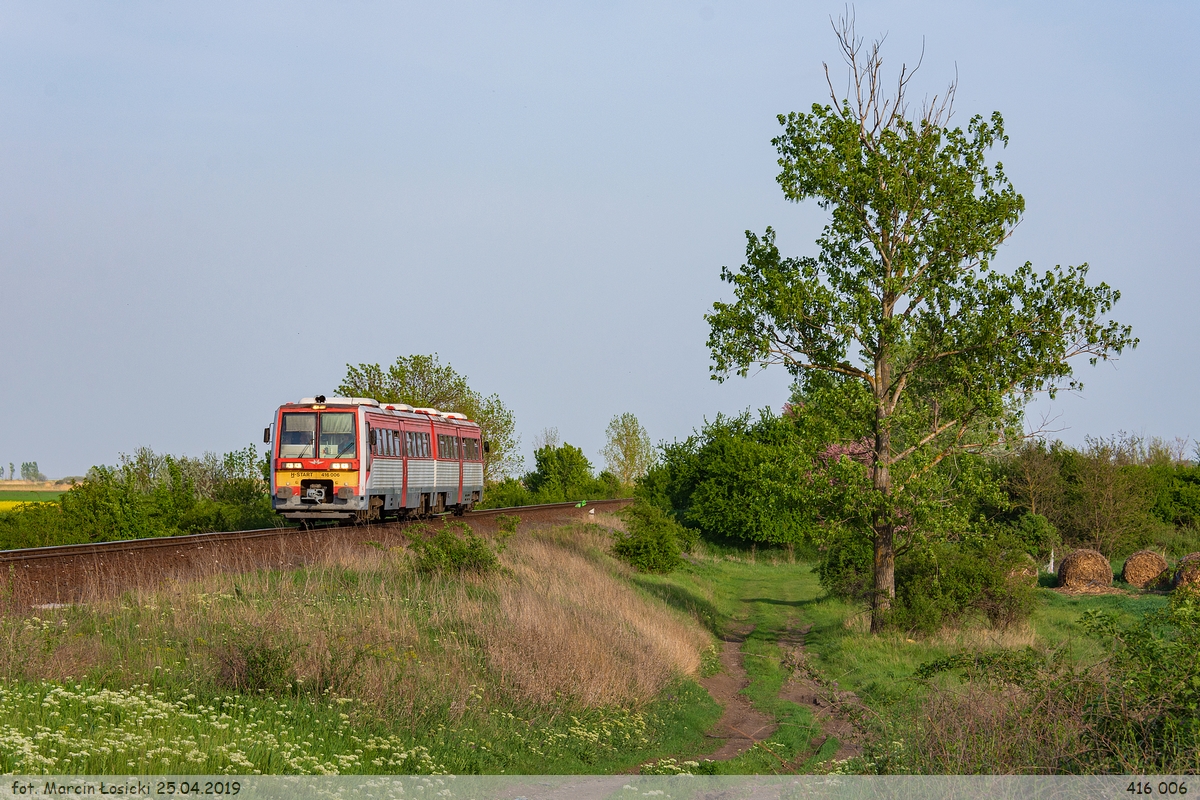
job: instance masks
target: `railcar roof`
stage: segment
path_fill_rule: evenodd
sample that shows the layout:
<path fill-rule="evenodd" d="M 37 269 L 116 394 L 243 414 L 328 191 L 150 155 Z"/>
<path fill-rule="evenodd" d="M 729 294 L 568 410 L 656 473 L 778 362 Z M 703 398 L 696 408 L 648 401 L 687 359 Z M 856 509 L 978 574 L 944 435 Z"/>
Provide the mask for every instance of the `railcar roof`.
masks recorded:
<path fill-rule="evenodd" d="M 465 418 L 446 417 L 440 412 L 431 413 L 424 411 L 395 408 L 390 405 L 380 405 L 378 401 L 359 398 L 332 398 L 320 403 L 311 398 L 305 398 L 298 402 L 289 402 L 280 407 L 284 410 L 295 410 L 316 408 L 320 410 L 343 409 L 348 410 L 361 407 L 370 414 L 400 418 L 406 420 L 427 423 L 431 420 L 440 424 L 479 428 L 478 422 Z"/>

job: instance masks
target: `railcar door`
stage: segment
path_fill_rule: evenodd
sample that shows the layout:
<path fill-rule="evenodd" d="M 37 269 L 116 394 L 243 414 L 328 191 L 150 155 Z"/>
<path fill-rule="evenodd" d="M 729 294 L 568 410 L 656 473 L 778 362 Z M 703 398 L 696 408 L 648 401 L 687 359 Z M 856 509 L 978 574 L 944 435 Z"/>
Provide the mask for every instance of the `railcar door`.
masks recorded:
<path fill-rule="evenodd" d="M 405 421 L 402 432 L 405 455 L 407 463 L 405 491 L 405 506 L 421 513 L 429 513 L 432 509 L 436 487 L 436 468 L 433 453 L 431 427 L 428 422 Z"/>

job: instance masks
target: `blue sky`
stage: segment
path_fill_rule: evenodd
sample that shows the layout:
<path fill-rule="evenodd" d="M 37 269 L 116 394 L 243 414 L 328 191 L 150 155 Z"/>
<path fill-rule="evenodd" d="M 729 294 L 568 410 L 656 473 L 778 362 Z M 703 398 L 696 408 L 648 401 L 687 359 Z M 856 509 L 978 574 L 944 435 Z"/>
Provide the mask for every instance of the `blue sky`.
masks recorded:
<path fill-rule="evenodd" d="M 774 182 L 776 115 L 826 100 L 822 62 L 838 65 L 829 19 L 841 4 L 759 2 L 405 4 L 355 0 L 335 3 L 0 3 L 0 267 L 4 366 L 0 376 L 0 462 L 36 460 L 51 477 L 79 473 L 142 445 L 179 454 L 231 449 L 258 440 L 274 406 L 300 396 L 333 391 L 349 362 L 388 362 L 401 354 L 437 352 L 486 393 L 496 392 L 513 408 L 526 446 L 547 425 L 599 461 L 605 424 L 616 412 L 633 411 L 656 440 L 680 437 L 716 413 L 783 404 L 788 377 L 774 370 L 720 384 L 709 381 L 703 312 L 726 294 L 719 268 L 742 263 L 745 230 L 775 226 L 785 253 L 810 255 L 824 216 L 814 205 L 786 204 Z M 996 110 L 1003 112 L 1012 144 L 998 155 L 1027 204 L 1026 217 L 1001 253 L 1000 266 L 1091 263 L 1093 276 L 1122 290 L 1115 317 L 1133 325 L 1143 344 L 1115 365 L 1079 366 L 1086 392 L 1032 409 L 1052 416 L 1067 442 L 1127 430 L 1150 436 L 1200 436 L 1192 406 L 1200 383 L 1191 340 L 1200 279 L 1190 243 L 1199 213 L 1200 158 L 1196 149 L 1199 7 L 1192 3 L 856 3 L 860 34 L 886 34 L 885 61 L 893 68 L 926 54 L 914 86 L 918 95 L 939 92 L 958 70 L 957 123 Z"/>

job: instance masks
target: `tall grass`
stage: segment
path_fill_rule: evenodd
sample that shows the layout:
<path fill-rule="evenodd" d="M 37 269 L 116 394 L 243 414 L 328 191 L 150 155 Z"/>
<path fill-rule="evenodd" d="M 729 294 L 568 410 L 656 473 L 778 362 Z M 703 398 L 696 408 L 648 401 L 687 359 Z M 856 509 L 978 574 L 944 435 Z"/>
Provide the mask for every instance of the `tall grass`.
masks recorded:
<path fill-rule="evenodd" d="M 626 582 L 623 568 L 603 553 L 608 535 L 593 525 L 563 531 L 517 536 L 501 556 L 502 570 L 490 575 L 427 575 L 415 570 L 404 547 L 342 545 L 305 569 L 200 576 L 85 604 L 0 619 L 0 673 L 9 680 L 0 699 L 0 763 L 15 771 L 168 772 L 579 771 L 610 763 L 627 764 L 697 738 L 716 709 L 687 678 L 696 672 L 710 637 L 693 620 L 643 595 Z"/>

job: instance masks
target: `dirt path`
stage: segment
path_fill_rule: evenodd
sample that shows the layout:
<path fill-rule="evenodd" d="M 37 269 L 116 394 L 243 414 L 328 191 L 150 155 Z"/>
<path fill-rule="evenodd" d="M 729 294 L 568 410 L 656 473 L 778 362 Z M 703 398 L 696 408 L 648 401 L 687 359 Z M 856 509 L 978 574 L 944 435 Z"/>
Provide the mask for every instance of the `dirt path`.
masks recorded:
<path fill-rule="evenodd" d="M 831 735 L 837 739 L 840 747 L 833 758 L 840 761 L 863 754 L 861 727 L 857 722 L 867 710 L 854 692 L 839 690 L 836 682 L 825 683 L 808 662 L 809 655 L 805 649 L 805 637 L 812 625 L 800 628 L 791 628 L 777 641 L 783 651 L 783 664 L 792 670 L 792 678 L 780 689 L 779 697 L 811 709 L 823 733 L 811 742 L 812 753 L 818 752 Z"/>
<path fill-rule="evenodd" d="M 752 708 L 750 702 L 741 692 L 749 683 L 740 647 L 754 628 L 753 624 L 732 629 L 722 637 L 722 646 L 720 657 L 723 672 L 700 680 L 701 684 L 724 709 L 723 715 L 709 736 L 725 740 L 723 745 L 715 752 L 705 757 L 715 761 L 729 760 L 745 752 L 756 743 L 769 737 L 778 727 L 771 717 Z"/>
<path fill-rule="evenodd" d="M 791 670 L 793 676 L 781 687 L 778 697 L 812 709 L 821 732 L 810 742 L 809 757 L 820 750 L 829 737 L 835 737 L 840 746 L 833 758 L 841 761 L 863 753 L 860 720 L 866 708 L 853 692 L 839 690 L 835 682 L 826 684 L 808 663 L 809 654 L 805 651 L 805 636 L 812 626 L 800 628 L 790 627 L 777 641 L 783 653 L 782 662 L 784 667 Z M 724 740 L 722 747 L 705 757 L 714 761 L 730 760 L 749 750 L 753 745 L 770 737 L 779 726 L 770 716 L 754 709 L 742 692 L 749 684 L 741 647 L 755 626 L 745 625 L 731 629 L 723 638 L 720 659 L 723 672 L 700 680 L 701 684 L 724 709 L 722 717 L 708 736 Z"/>

